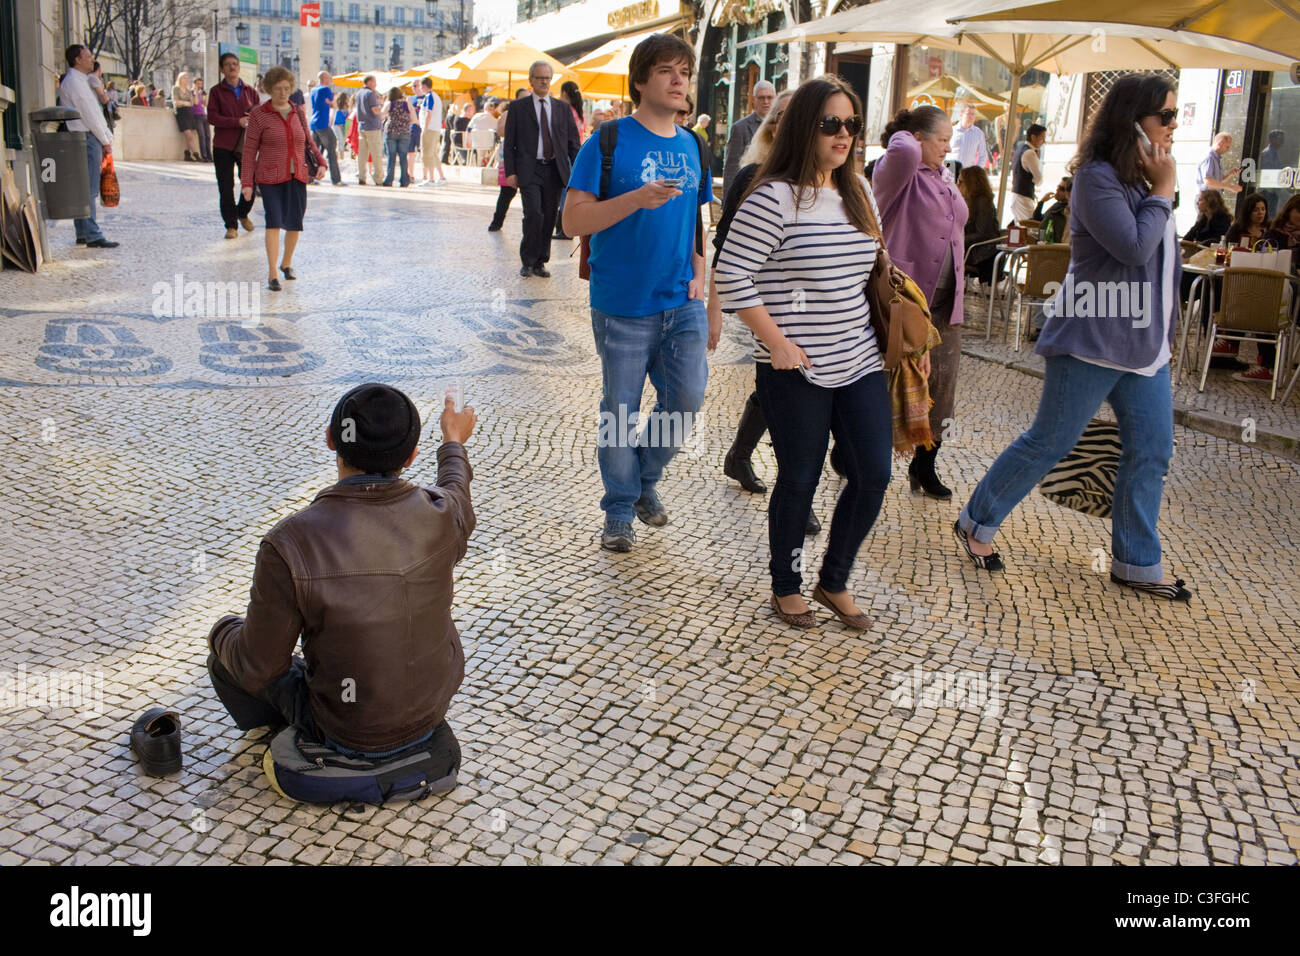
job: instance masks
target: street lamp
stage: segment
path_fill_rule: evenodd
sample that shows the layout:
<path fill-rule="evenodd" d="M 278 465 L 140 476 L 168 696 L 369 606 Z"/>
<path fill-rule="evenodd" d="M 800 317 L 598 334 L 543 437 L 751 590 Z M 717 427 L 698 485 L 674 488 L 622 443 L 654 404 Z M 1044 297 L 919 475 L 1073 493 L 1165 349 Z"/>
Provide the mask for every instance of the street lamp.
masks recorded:
<path fill-rule="evenodd" d="M 241 45 L 245 45 L 249 42 L 250 36 L 250 29 L 247 23 L 241 22 L 236 25 L 236 34 L 237 42 Z"/>

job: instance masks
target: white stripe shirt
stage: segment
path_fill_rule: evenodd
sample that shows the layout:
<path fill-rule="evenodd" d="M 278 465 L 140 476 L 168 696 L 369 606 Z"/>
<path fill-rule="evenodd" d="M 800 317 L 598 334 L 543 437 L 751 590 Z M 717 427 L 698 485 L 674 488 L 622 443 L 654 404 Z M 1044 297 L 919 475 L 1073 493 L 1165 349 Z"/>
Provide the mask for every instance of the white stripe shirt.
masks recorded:
<path fill-rule="evenodd" d="M 805 351 L 814 368 L 801 370 L 809 382 L 825 387 L 844 386 L 884 367 L 871 322 L 865 284 L 877 257 L 876 240 L 849 223 L 839 193 L 831 187 L 804 191 L 804 204 L 798 209 L 792 185 L 784 182 L 767 182 L 755 189 L 739 207 L 719 256 L 715 275 L 724 309 L 731 311 L 763 305 L 786 337 Z M 769 349 L 755 336 L 754 360 L 766 363 L 771 361 Z M 869 185 L 861 179 L 872 206 L 877 208 Z"/>

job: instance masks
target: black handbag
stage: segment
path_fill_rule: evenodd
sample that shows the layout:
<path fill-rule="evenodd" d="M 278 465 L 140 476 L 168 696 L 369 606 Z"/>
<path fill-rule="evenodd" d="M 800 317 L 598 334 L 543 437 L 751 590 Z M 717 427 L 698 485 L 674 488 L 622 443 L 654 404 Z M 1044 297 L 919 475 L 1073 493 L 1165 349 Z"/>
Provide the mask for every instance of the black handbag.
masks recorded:
<path fill-rule="evenodd" d="M 307 127 L 305 117 L 301 109 L 295 111 L 299 116 L 303 126 L 305 135 L 304 152 L 304 157 L 309 180 L 315 180 L 320 164 L 312 147 L 311 138 L 311 134 Z"/>

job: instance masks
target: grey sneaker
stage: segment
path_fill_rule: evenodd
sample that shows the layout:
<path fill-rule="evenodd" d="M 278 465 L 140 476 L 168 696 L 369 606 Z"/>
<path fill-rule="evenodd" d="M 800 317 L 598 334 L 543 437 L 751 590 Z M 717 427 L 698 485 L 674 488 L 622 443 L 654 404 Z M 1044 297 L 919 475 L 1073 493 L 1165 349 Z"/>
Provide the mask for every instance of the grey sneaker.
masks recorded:
<path fill-rule="evenodd" d="M 635 533 L 630 522 L 607 519 L 605 523 L 600 542 L 602 548 L 612 552 L 629 552 L 636 541 Z"/>
<path fill-rule="evenodd" d="M 639 519 L 649 525 L 657 527 L 665 526 L 669 521 L 665 510 L 655 491 L 651 490 L 643 493 L 641 497 L 634 503 L 634 508 Z"/>

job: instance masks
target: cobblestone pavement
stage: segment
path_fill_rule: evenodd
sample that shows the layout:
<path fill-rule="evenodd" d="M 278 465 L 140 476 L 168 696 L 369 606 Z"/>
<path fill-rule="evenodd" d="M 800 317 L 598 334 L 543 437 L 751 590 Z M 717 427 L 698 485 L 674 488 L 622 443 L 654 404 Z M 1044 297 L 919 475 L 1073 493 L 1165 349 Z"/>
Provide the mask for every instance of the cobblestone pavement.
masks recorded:
<path fill-rule="evenodd" d="M 500 235 L 484 231 L 496 190 L 466 185 L 411 190 L 314 187 L 294 283 L 261 298 L 262 323 L 189 315 L 164 301 L 174 279 L 263 282 L 261 233 L 223 241 L 206 168 L 123 163 L 122 206 L 101 216 L 116 252 L 73 249 L 70 223 L 54 228 L 55 262 L 39 276 L 0 272 L 0 474 L 8 490 L 0 501 L 0 661 L 8 691 L 54 671 L 93 674 L 87 700 L 5 701 L 0 757 L 0 863 L 354 862 L 589 863 L 1296 863 L 1300 850 L 1296 646 L 1297 463 L 1180 426 L 1161 524 L 1169 566 L 1198 589 L 1190 607 L 1120 592 L 1097 567 L 1109 544 L 1109 527 L 1031 495 L 1007 522 L 1001 545 L 1011 570 L 991 579 L 959 557 L 949 528 L 963 498 L 1036 407 L 1039 381 L 999 363 L 964 360 L 956 431 L 939 460 L 958 497 L 946 505 L 911 497 L 896 479 L 850 583 L 878 626 L 859 636 L 825 619 L 809 633 L 784 628 L 766 610 L 765 502 L 721 478 L 721 461 L 752 377 L 744 336 L 732 326 L 714 359 L 702 425 L 660 488 L 673 523 L 640 531 L 635 552 L 616 556 L 597 549 L 599 486 L 593 444 L 599 374 L 575 263 L 557 246 L 552 281 L 516 277 L 517 209 Z M 479 525 L 460 570 L 455 614 L 466 644 L 467 678 L 448 715 L 465 751 L 460 784 L 450 795 L 389 809 L 292 806 L 272 792 L 260 771 L 263 733 L 234 730 L 206 680 L 205 634 L 216 615 L 243 609 L 259 536 L 334 479 L 321 428 L 346 385 L 377 377 L 407 388 L 427 415 L 451 380 L 481 412 L 471 449 Z M 126 743 L 130 720 L 157 701 L 185 715 L 186 765 L 163 781 L 140 775 Z M 815 507 L 828 518 L 839 483 L 828 470 Z M 412 477 L 432 479 L 430 433 Z M 771 448 L 762 446 L 759 470 L 774 477 Z M 826 535 L 809 540 L 813 566 Z"/>

